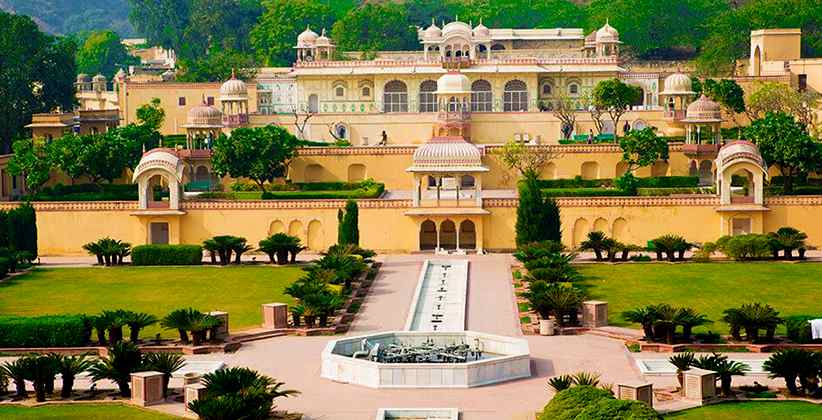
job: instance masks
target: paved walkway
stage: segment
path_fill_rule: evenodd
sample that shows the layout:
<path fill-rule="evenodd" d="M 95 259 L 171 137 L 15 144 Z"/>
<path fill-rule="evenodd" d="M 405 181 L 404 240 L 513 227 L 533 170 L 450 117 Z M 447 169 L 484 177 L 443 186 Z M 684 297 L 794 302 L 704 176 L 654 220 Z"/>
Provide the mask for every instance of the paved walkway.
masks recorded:
<path fill-rule="evenodd" d="M 285 382 L 288 387 L 300 390 L 304 393 L 296 398 L 277 400 L 280 408 L 306 413 L 308 419 L 360 420 L 372 418 L 380 407 L 457 407 L 462 411 L 464 420 L 503 420 L 540 410 L 551 397 L 545 382 L 549 376 L 583 370 L 601 372 L 604 383 L 640 378 L 622 342 L 596 336 L 527 337 L 531 349 L 533 377 L 527 379 L 470 389 L 394 390 L 380 390 L 339 383 L 320 378 L 320 354 L 330 337 L 295 337 L 287 336 L 247 344 L 235 354 L 192 356 L 199 359 L 220 359 L 233 366 L 249 366 Z M 520 335 L 510 279 L 510 256 L 504 255 L 462 257 L 471 260 L 469 283 L 467 321 L 467 329 L 511 336 Z M 432 256 L 385 256 L 383 268 L 350 333 L 356 335 L 368 332 L 402 329 L 408 313 L 422 261 Z"/>

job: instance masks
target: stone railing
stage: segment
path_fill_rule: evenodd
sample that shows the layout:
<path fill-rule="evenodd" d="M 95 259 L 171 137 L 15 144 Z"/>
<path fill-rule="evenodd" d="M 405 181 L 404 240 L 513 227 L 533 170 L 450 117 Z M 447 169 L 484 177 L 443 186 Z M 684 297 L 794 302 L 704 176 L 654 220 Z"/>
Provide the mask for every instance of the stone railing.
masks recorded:
<path fill-rule="evenodd" d="M 187 200 L 182 203 L 182 210 L 254 210 L 263 209 L 267 210 L 276 209 L 282 210 L 297 209 L 335 209 L 345 207 L 347 200 L 327 199 L 319 199 L 315 200 Z M 395 200 L 381 199 L 366 199 L 357 201 L 359 208 L 380 208 L 384 209 L 391 208 L 406 208 L 411 207 L 413 201 L 404 199 Z"/>
<path fill-rule="evenodd" d="M 774 205 L 780 206 L 793 205 L 799 205 L 803 206 L 812 205 L 822 205 L 822 195 L 809 195 L 805 196 L 780 196 L 765 198 L 765 206 Z"/>
<path fill-rule="evenodd" d="M 306 147 L 298 149 L 298 156 L 322 156 L 345 155 L 412 155 L 418 146 L 352 146 L 350 147 Z"/>
<path fill-rule="evenodd" d="M 41 212 L 64 211 L 133 211 L 138 209 L 138 201 L 66 201 L 44 202 L 33 202 L 32 204 L 36 211 Z M 22 204 L 21 202 L 0 202 L 0 210 L 7 210 L 15 208 Z"/>
<path fill-rule="evenodd" d="M 686 207 L 703 206 L 718 206 L 720 203 L 718 196 L 704 196 L 674 197 L 667 196 L 651 197 L 590 197 L 568 198 L 557 198 L 557 204 L 561 207 L 657 207 L 680 206 Z"/>

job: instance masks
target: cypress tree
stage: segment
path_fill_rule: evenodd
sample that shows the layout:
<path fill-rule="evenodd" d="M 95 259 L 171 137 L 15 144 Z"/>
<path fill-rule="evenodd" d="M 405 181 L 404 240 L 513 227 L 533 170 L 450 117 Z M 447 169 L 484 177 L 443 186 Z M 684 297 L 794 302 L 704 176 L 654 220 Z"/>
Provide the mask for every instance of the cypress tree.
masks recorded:
<path fill-rule="evenodd" d="M 0 210 L 0 248 L 8 248 L 10 244 L 9 243 L 9 233 L 10 225 L 8 220 L 9 212 L 4 210 Z"/>
<path fill-rule="evenodd" d="M 517 209 L 516 234 L 516 243 L 518 247 L 528 243 L 549 240 L 561 241 L 561 229 L 560 212 L 556 201 L 551 198 L 544 197 L 536 177 L 525 177 L 519 188 L 519 204 Z"/>
<path fill-rule="evenodd" d="M 345 244 L 350 244 L 359 245 L 358 213 L 358 206 L 355 200 L 348 200 L 346 204 L 346 209 L 344 217 L 344 223 L 346 231 L 346 240 Z"/>
<path fill-rule="evenodd" d="M 337 229 L 338 233 L 338 244 L 344 244 L 348 243 L 346 235 L 346 228 L 344 222 L 344 214 L 343 209 L 338 209 L 337 217 L 338 225 Z"/>
<path fill-rule="evenodd" d="M 35 259 L 36 258 L 38 249 L 37 244 L 37 238 L 36 215 L 34 208 L 30 203 L 26 203 L 10 211 L 5 215 L 6 223 L 2 225 L 7 235 L 6 239 L 8 247 L 15 251 L 29 251 Z"/>

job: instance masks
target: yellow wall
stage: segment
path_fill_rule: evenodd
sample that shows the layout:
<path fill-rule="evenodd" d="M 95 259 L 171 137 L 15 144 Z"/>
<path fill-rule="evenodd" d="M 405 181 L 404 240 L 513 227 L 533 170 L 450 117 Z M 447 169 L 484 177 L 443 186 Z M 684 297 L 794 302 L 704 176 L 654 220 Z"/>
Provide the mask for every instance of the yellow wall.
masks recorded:
<path fill-rule="evenodd" d="M 252 246 L 271 233 L 282 231 L 299 237 L 315 251 L 323 250 L 336 242 L 337 222 L 337 209 L 345 205 L 343 201 L 319 200 L 298 202 L 201 202 L 187 203 L 186 214 L 181 216 L 135 216 L 136 204 L 111 202 L 81 203 L 34 203 L 37 210 L 39 247 L 41 255 L 83 255 L 82 244 L 108 236 L 138 245 L 148 242 L 148 223 L 158 221 L 170 223 L 170 242 L 198 244 L 215 235 L 230 234 L 246 237 Z M 727 213 L 717 211 L 719 201 L 714 195 L 685 198 L 655 197 L 560 199 L 563 241 L 568 247 L 575 247 L 590 230 L 600 230 L 622 242 L 643 246 L 651 239 L 664 234 L 678 234 L 693 242 L 713 241 L 729 230 L 731 217 L 751 218 L 753 233 L 770 232 L 784 226 L 791 226 L 806 232 L 811 245 L 822 245 L 822 226 L 815 222 L 822 217 L 822 197 L 775 197 L 765 203 L 771 210 L 764 212 Z M 419 225 L 428 218 L 438 223 L 446 219 L 457 222 L 468 219 L 476 222 L 478 240 L 486 250 L 509 250 L 515 247 L 516 200 L 500 200 L 485 200 L 485 208 L 491 213 L 484 216 L 406 216 L 410 201 L 366 200 L 360 202 L 360 233 L 362 246 L 386 252 L 413 252 L 419 250 Z"/>

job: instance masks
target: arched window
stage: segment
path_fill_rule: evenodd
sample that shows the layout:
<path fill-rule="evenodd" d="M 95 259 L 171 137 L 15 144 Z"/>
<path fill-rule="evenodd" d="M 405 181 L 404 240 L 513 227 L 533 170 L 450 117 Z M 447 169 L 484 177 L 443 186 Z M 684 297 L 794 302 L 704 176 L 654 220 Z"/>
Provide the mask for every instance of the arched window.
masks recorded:
<path fill-rule="evenodd" d="M 570 83 L 568 87 L 568 91 L 569 95 L 578 95 L 579 93 L 579 85 L 576 83 Z"/>
<path fill-rule="evenodd" d="M 318 95 L 315 94 L 311 94 L 308 99 L 308 112 L 311 113 L 315 113 L 319 112 L 319 102 Z"/>
<path fill-rule="evenodd" d="M 408 102 L 407 87 L 405 83 L 401 81 L 396 80 L 386 83 L 384 90 L 384 112 L 408 112 Z"/>
<path fill-rule="evenodd" d="M 500 44 L 493 44 L 491 48 L 492 51 L 502 51 L 506 49 L 504 45 Z"/>
<path fill-rule="evenodd" d="M 471 96 L 471 110 L 474 112 L 492 112 L 492 107 L 493 97 L 491 85 L 487 80 L 478 80 L 473 82 L 471 88 L 472 91 Z"/>
<path fill-rule="evenodd" d="M 528 100 L 527 85 L 523 82 L 519 80 L 513 80 L 506 83 L 504 89 L 503 110 L 507 112 L 528 111 Z"/>
<path fill-rule="evenodd" d="M 545 96 L 551 96 L 552 94 L 552 87 L 550 83 L 544 83 L 542 87 L 542 95 Z"/>
<path fill-rule="evenodd" d="M 344 97 L 345 95 L 345 90 L 342 86 L 335 88 L 335 96 L 338 97 Z"/>
<path fill-rule="evenodd" d="M 366 86 L 363 86 L 361 90 L 361 96 L 364 97 L 370 97 L 371 95 L 371 91 L 370 87 Z"/>
<path fill-rule="evenodd" d="M 426 80 L 420 84 L 419 97 L 419 112 L 437 112 L 437 99 L 435 93 L 437 89 L 437 83 L 432 80 Z"/>
<path fill-rule="evenodd" d="M 477 46 L 477 51 L 481 53 L 485 52 L 487 51 L 487 47 L 485 45 L 481 44 Z"/>

